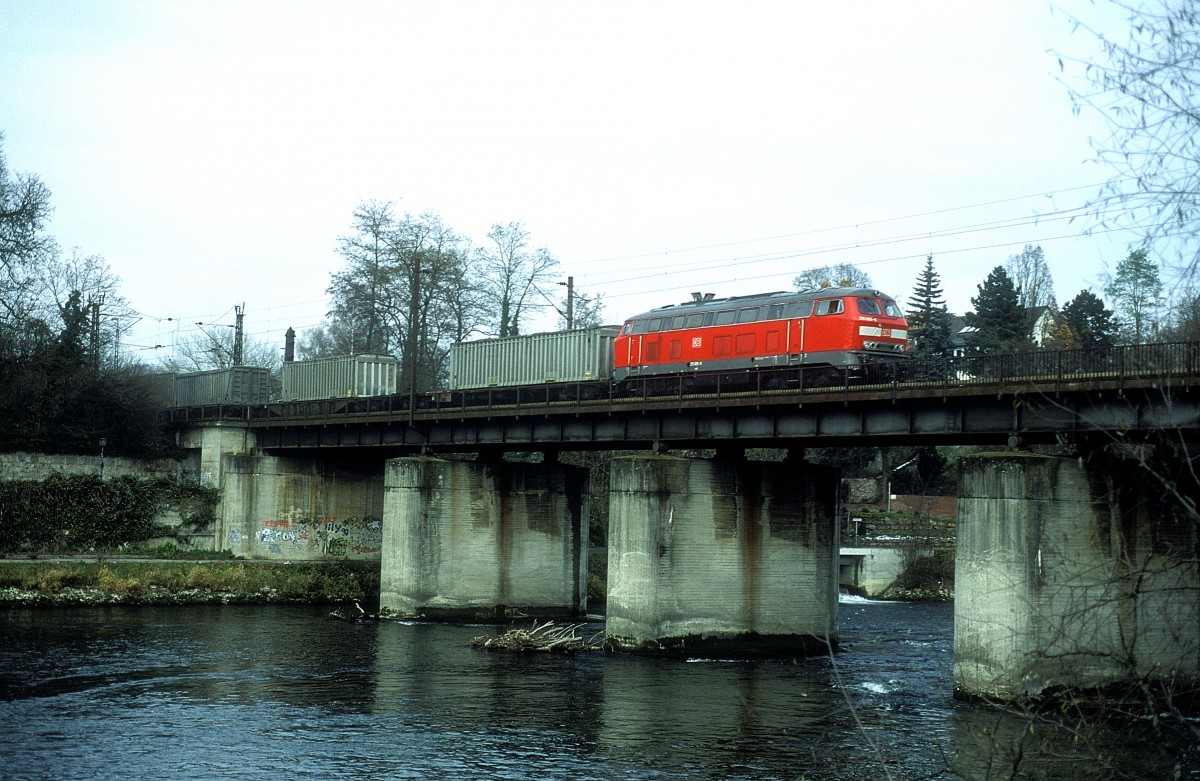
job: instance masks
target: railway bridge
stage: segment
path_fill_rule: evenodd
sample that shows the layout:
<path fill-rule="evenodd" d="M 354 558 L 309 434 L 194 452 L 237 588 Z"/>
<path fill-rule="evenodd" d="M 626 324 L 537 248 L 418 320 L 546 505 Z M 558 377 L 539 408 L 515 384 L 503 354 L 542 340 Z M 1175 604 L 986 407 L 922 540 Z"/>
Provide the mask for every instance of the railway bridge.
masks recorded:
<path fill-rule="evenodd" d="M 1062 687 L 1097 688 L 1139 680 L 1200 679 L 1200 555 L 1196 448 L 1200 446 L 1200 344 L 1186 343 L 909 363 L 867 378 L 805 370 L 637 380 L 620 386 L 591 382 L 253 405 L 218 405 L 170 410 L 169 417 L 199 474 L 223 490 L 222 541 L 242 555 L 290 558 L 313 554 L 381 557 L 382 606 L 400 615 L 436 617 L 578 614 L 586 610 L 588 473 L 558 460 L 561 451 L 621 450 L 610 463 L 606 638 L 614 649 L 676 653 L 800 653 L 824 649 L 837 642 L 838 476 L 833 469 L 804 461 L 804 448 L 930 444 L 990 445 L 990 450 L 963 461 L 956 564 L 955 687 L 969 694 L 1012 699 Z M 787 449 L 782 461 L 747 461 L 744 448 Z M 1075 445 L 1072 457 L 1040 455 L 1029 446 Z"/>

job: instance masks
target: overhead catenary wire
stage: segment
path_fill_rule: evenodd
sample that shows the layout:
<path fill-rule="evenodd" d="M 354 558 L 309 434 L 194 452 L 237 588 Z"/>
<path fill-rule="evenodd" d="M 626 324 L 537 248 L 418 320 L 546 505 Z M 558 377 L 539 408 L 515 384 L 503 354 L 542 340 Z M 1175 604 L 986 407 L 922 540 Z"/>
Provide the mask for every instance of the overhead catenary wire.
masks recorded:
<path fill-rule="evenodd" d="M 780 278 L 780 271 L 762 274 L 752 272 L 763 264 L 848 252 L 879 250 L 916 241 L 942 240 L 997 231 L 1070 222 L 1095 213 L 1088 203 L 1051 210 L 939 227 L 935 229 L 900 232 L 840 242 L 814 243 L 747 255 L 720 254 L 686 260 L 682 256 L 691 253 L 813 236 L 951 214 L 1038 199 L 1045 199 L 1089 189 L 1093 190 L 1099 185 L 1083 185 L 836 226 L 666 251 L 609 257 L 578 262 L 582 265 L 611 265 L 615 260 L 647 258 L 679 258 L 678 262 L 656 262 L 652 272 L 615 268 L 574 272 L 595 289 L 603 289 L 606 302 L 677 289 L 679 274 L 732 271 L 725 282 Z M 935 253 L 941 256 L 1043 243 L 1138 228 L 1130 225 L 1124 228 L 1099 228 L 1083 231 L 1025 236 L 1013 241 L 975 243 L 965 246 L 940 246 Z M 286 324 L 301 332 L 324 324 L 325 312 L 313 323 L 314 307 L 327 308 L 328 300 L 275 304 L 259 309 L 246 309 L 247 324 L 280 321 L 284 309 L 305 309 L 300 324 L 289 320 Z M 159 323 L 172 323 L 172 344 L 196 331 L 187 322 L 213 323 L 232 312 L 231 307 L 221 315 L 175 316 L 164 317 L 141 312 L 133 313 Z M 854 259 L 854 265 L 867 266 L 920 259 L 932 251 L 927 247 L 920 251 Z M 248 327 L 245 334 L 257 340 L 274 338 L 278 329 L 273 325 L 265 327 Z M 648 289 L 645 283 L 663 279 L 669 275 L 675 276 L 672 285 Z M 153 344 L 142 349 L 165 349 L 165 345 Z M 705 284 L 721 284 L 723 280 L 708 280 Z M 635 285 L 636 289 L 622 290 L 621 286 Z M 154 342 L 165 341 L 159 336 Z"/>
<path fill-rule="evenodd" d="M 860 222 L 848 223 L 838 226 L 816 228 L 798 232 L 690 247 L 627 255 L 605 257 L 589 259 L 587 263 L 605 263 L 620 260 L 632 260 L 711 249 L 718 249 L 775 240 L 800 237 L 845 230 L 857 229 L 907 220 L 936 216 L 974 209 L 1040 198 L 1051 198 L 1057 195 L 1084 190 L 1093 190 L 1107 183 L 1101 183 L 1078 186 L 1020 196 L 1009 197 L 982 202 Z M 1086 202 L 1075 209 L 1082 216 L 1089 207 Z"/>

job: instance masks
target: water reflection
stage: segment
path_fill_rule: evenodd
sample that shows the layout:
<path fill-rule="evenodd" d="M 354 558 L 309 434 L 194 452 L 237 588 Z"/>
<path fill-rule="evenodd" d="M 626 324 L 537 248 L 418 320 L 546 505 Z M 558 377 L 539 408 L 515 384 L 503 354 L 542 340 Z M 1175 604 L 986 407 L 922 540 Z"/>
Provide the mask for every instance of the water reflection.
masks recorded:
<path fill-rule="evenodd" d="M 0 776 L 20 778 L 275 778 L 282 767 L 297 777 L 328 778 L 746 779 L 1009 778 L 1171 778 L 1197 777 L 1199 760 L 1178 750 L 1189 743 L 1186 734 L 1167 741 L 1099 724 L 1033 724 L 1019 715 L 951 700 L 950 606 L 842 605 L 842 652 L 830 658 L 763 661 L 697 661 L 602 655 L 518 655 L 472 649 L 472 636 L 497 633 L 503 627 L 328 621 L 322 609 L 273 607 L 109 608 L 0 612 L 0 754 L 8 759 Z"/>

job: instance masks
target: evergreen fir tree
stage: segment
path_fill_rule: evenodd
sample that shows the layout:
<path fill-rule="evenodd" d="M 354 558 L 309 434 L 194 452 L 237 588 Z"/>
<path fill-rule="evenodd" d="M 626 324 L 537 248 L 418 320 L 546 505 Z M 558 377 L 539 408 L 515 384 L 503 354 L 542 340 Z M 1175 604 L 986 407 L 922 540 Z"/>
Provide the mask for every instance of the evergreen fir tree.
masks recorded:
<path fill-rule="evenodd" d="M 913 294 L 908 303 L 908 312 L 906 316 L 909 326 L 910 354 L 919 357 L 941 357 L 950 354 L 950 315 L 947 309 L 939 276 L 933 266 L 932 255 L 928 255 L 924 269 L 919 274 Z"/>
<path fill-rule="evenodd" d="M 1106 308 L 1102 300 L 1090 291 L 1082 290 L 1062 308 L 1062 315 L 1078 345 L 1082 347 L 1108 347 L 1113 345 L 1118 331 L 1118 326 L 1113 312 Z"/>
<path fill-rule="evenodd" d="M 965 315 L 966 323 L 976 329 L 971 336 L 972 347 L 978 352 L 987 353 L 1015 352 L 1032 348 L 1032 344 L 1029 336 L 1025 310 L 1021 307 L 1019 293 L 1011 278 L 1002 266 L 997 266 L 978 287 L 979 294 L 970 300 L 976 311 Z"/>

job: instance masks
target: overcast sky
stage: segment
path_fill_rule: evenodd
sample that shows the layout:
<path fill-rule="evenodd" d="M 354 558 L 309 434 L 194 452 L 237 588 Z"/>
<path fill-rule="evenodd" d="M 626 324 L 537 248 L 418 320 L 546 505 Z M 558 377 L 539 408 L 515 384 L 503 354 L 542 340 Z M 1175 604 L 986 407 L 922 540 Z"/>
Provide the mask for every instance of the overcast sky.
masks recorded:
<path fill-rule="evenodd" d="M 1112 173 L 1094 164 L 1088 137 L 1105 134 L 1096 118 L 1075 115 L 1059 73 L 1057 52 L 1087 57 L 1095 43 L 1073 30 L 1064 7 L 1111 31 L 1121 18 L 1084 0 L 977 2 L 498 2 L 169 2 L 5 0 L 0 6 L 0 128 L 10 169 L 37 174 L 53 193 L 52 233 L 64 248 L 105 257 L 141 319 L 126 341 L 130 349 L 170 343 L 199 321 L 233 323 L 233 305 L 245 303 L 247 333 L 270 344 L 317 324 L 326 311 L 329 276 L 341 266 L 334 249 L 361 200 L 394 200 L 399 212 L 435 211 L 453 228 L 482 244 L 491 224 L 522 220 L 536 245 L 548 247 L 582 293 L 605 295 L 608 322 L 703 291 L 723 296 L 787 289 L 797 271 L 830 263 L 858 263 L 881 289 L 906 302 L 927 254 L 932 253 L 953 311 L 963 313 L 987 272 L 1028 243 L 1043 246 L 1062 304 L 1086 287 L 1099 291 L 1104 273 L 1127 253 L 1129 236 L 1081 234 L 1090 223 L 1055 216 L 1078 209 Z M 136 356 L 153 362 L 167 350 L 142 349 Z"/>

